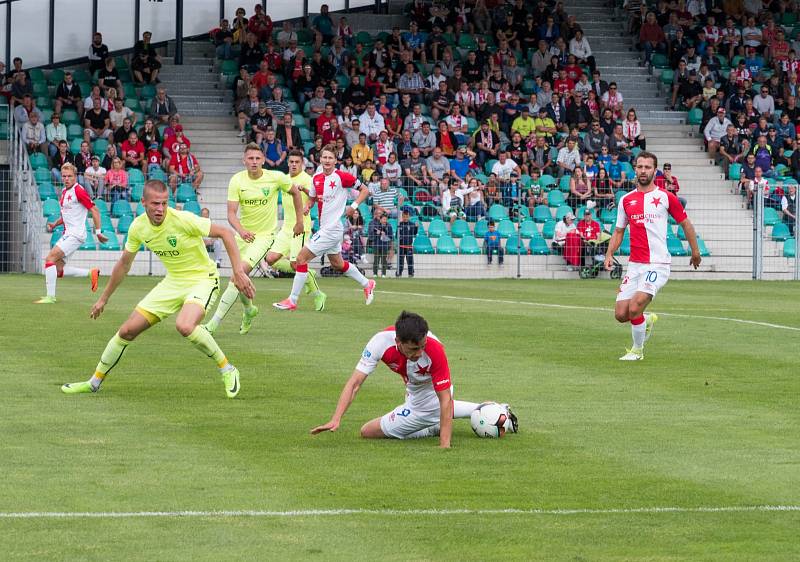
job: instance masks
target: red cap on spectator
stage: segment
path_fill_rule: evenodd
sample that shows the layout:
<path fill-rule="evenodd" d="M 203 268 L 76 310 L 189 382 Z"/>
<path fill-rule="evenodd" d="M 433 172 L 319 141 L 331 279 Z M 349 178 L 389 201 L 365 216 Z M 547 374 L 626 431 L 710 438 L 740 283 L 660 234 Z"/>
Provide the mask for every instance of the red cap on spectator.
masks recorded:
<path fill-rule="evenodd" d="M 183 129 L 182 125 L 179 124 L 174 127 L 174 131 L 178 132 L 179 131 L 183 131 Z"/>

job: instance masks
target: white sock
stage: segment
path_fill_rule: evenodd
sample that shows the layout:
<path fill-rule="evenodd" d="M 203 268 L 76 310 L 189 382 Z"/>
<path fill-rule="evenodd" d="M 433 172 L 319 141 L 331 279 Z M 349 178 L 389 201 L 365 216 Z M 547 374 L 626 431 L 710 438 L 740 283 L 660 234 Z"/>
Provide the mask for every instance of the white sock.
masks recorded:
<path fill-rule="evenodd" d="M 90 273 L 89 269 L 80 268 L 68 266 L 64 266 L 63 271 L 63 276 L 76 277 L 87 277 Z"/>
<path fill-rule="evenodd" d="M 230 281 L 220 300 L 220 302 L 213 316 L 212 321 L 213 323 L 218 324 L 222 321 L 236 301 L 239 295 L 239 291 Z"/>
<path fill-rule="evenodd" d="M 55 297 L 56 291 L 57 273 L 57 269 L 54 264 L 45 268 L 45 272 L 46 290 L 48 297 Z"/>
<path fill-rule="evenodd" d="M 363 287 L 367 287 L 368 283 L 368 279 L 362 274 L 356 266 L 351 264 L 348 268 L 343 274 L 353 279 Z"/>
<path fill-rule="evenodd" d="M 293 281 L 291 293 L 289 297 L 292 303 L 297 304 L 300 294 L 306 282 L 308 275 L 308 271 L 304 272 L 296 272 Z"/>
<path fill-rule="evenodd" d="M 422 429 L 403 437 L 403 439 L 414 439 L 430 437 L 438 436 L 440 433 L 440 428 L 439 424 L 435 424 L 435 425 Z"/>
<path fill-rule="evenodd" d="M 453 400 L 454 419 L 463 418 L 469 418 L 474 410 L 478 408 L 480 404 L 471 402 L 457 400 Z"/>
<path fill-rule="evenodd" d="M 637 325 L 631 324 L 632 333 L 633 341 L 633 349 L 641 349 L 643 348 L 646 332 L 646 322 L 642 322 Z"/>

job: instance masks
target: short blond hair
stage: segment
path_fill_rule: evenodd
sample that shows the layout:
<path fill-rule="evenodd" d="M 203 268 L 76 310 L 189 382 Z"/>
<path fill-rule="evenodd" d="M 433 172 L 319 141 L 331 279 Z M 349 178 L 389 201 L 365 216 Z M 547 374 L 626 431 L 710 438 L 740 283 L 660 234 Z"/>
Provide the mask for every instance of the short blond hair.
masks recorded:
<path fill-rule="evenodd" d="M 73 172 L 77 177 L 77 169 L 75 165 L 69 162 L 65 162 L 61 167 L 60 169 L 63 173 L 64 170 L 68 170 Z"/>

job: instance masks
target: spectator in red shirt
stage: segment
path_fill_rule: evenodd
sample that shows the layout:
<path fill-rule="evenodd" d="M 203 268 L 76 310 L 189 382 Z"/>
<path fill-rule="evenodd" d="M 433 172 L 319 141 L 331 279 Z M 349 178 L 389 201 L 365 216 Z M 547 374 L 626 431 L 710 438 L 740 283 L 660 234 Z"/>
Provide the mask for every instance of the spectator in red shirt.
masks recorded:
<path fill-rule="evenodd" d="M 259 4 L 255 4 L 255 14 L 248 20 L 248 31 L 256 35 L 259 43 L 264 43 L 270 40 L 273 29 L 273 23 L 269 15 L 264 12 L 263 7 Z"/>
<path fill-rule="evenodd" d="M 190 183 L 196 192 L 200 188 L 204 175 L 199 163 L 195 156 L 190 154 L 188 145 L 180 142 L 178 154 L 173 155 L 169 163 L 169 183 L 174 193 L 180 183 Z"/>
<path fill-rule="evenodd" d="M 263 59 L 259 66 L 259 70 L 252 76 L 251 81 L 251 86 L 256 88 L 259 92 L 263 87 L 268 85 L 271 74 L 269 67 L 268 62 Z"/>
<path fill-rule="evenodd" d="M 569 78 L 566 68 L 559 71 L 559 78 L 554 81 L 553 86 L 554 91 L 564 96 L 565 96 L 574 89 L 575 85 L 574 81 Z"/>
<path fill-rule="evenodd" d="M 191 142 L 183 133 L 183 126 L 179 124 L 174 126 L 174 135 L 169 135 L 165 137 L 163 145 L 163 150 L 165 157 L 170 159 L 174 156 L 178 154 L 181 144 L 185 144 L 187 147 L 191 147 Z"/>
<path fill-rule="evenodd" d="M 648 12 L 644 23 L 642 24 L 639 35 L 639 41 L 645 53 L 645 63 L 649 64 L 653 52 L 659 50 L 664 50 L 666 47 L 666 39 L 662 29 L 658 23 L 654 12 Z"/>
<path fill-rule="evenodd" d="M 143 173 L 146 172 L 146 161 L 144 157 L 145 147 L 141 140 L 139 140 L 138 135 L 135 131 L 131 131 L 128 136 L 128 139 L 122 143 L 121 148 L 126 170 L 132 168 L 137 168 L 142 169 Z"/>
<path fill-rule="evenodd" d="M 328 102 L 325 106 L 324 112 L 316 119 L 316 127 L 317 133 L 325 137 L 325 133 L 331 129 L 334 123 L 338 124 L 337 116 L 334 113 L 334 107 L 332 103 Z M 323 142 L 323 144 L 327 144 L 327 142 Z"/>
<path fill-rule="evenodd" d="M 656 177 L 654 181 L 655 185 L 660 189 L 671 192 L 677 196 L 680 189 L 678 178 L 672 175 L 671 163 L 663 163 L 663 174 Z M 686 199 L 682 197 L 677 197 L 685 209 L 687 203 Z"/>
<path fill-rule="evenodd" d="M 587 208 L 584 212 L 584 216 L 582 220 L 577 223 L 576 230 L 581 239 L 586 250 L 582 252 L 583 256 L 583 266 L 588 266 L 592 265 L 592 258 L 596 251 L 590 251 L 589 248 L 594 248 L 602 230 L 601 225 L 592 218 L 592 211 Z"/>
<path fill-rule="evenodd" d="M 283 61 L 280 52 L 276 51 L 275 46 L 271 40 L 266 45 L 267 50 L 262 59 L 268 64 L 268 69 L 272 72 L 281 72 Z"/>

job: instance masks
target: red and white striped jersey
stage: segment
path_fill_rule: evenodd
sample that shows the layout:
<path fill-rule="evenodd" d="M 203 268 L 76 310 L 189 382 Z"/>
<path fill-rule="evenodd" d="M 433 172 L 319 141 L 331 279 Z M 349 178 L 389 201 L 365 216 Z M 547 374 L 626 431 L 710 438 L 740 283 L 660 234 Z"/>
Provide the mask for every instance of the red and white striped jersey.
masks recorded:
<path fill-rule="evenodd" d="M 80 184 L 76 183 L 70 188 L 64 188 L 61 193 L 59 200 L 61 208 L 61 216 L 64 224 L 65 234 L 69 234 L 80 239 L 85 239 L 87 235 L 86 226 L 88 211 L 95 205 L 84 188 Z"/>
<path fill-rule="evenodd" d="M 331 174 L 326 176 L 323 171 L 314 175 L 309 196 L 317 199 L 320 230 L 342 228 L 341 219 L 344 213 L 350 188 L 360 186 L 360 181 L 350 174 L 339 170 L 334 170 Z"/>
<path fill-rule="evenodd" d="M 668 217 L 672 216 L 678 224 L 688 218 L 679 200 L 673 193 L 658 189 L 647 192 L 642 192 L 637 189 L 628 193 L 619 200 L 616 227 L 623 229 L 630 224 L 630 239 L 631 251 L 629 261 L 638 263 L 651 264 L 671 264 L 671 256 L 667 248 L 667 239 Z"/>
<path fill-rule="evenodd" d="M 411 361 L 398 350 L 395 339 L 397 334 L 392 326 L 372 337 L 365 348 L 356 368 L 360 372 L 370 374 L 374 371 L 379 361 L 383 362 L 393 371 L 399 374 L 402 378 L 410 395 L 422 392 L 440 391 L 449 389 L 451 385 L 449 366 L 443 345 L 432 333 L 428 331 L 425 347 L 421 356 L 417 361 Z"/>

